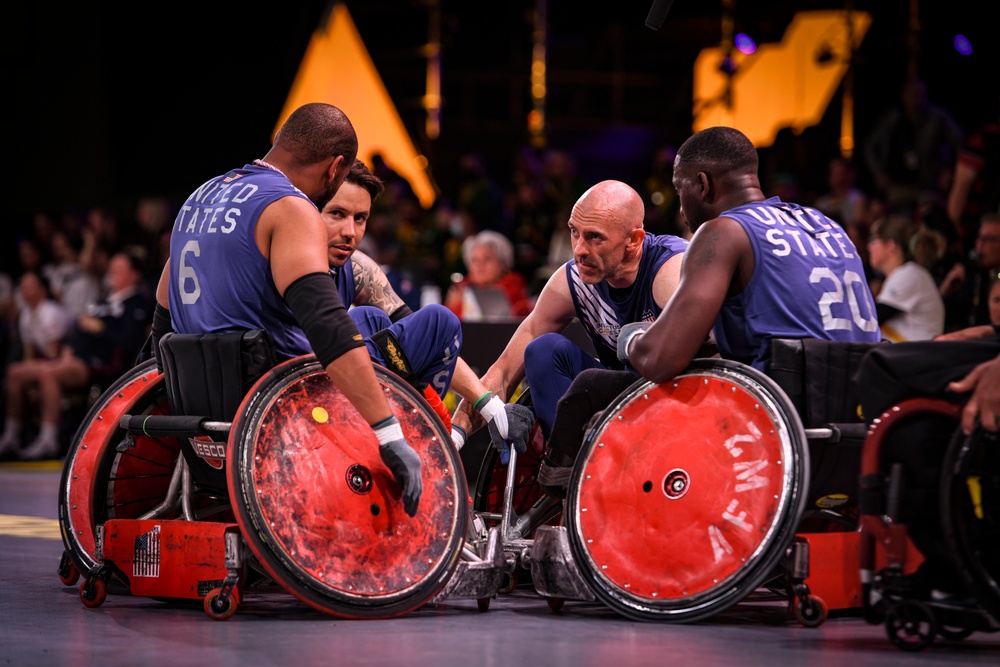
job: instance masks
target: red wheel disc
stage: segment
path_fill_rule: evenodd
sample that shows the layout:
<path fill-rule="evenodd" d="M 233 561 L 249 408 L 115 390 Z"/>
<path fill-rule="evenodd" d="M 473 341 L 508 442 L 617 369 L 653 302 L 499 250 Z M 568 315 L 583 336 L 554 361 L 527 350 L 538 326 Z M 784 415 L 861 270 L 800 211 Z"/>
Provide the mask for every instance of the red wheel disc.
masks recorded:
<path fill-rule="evenodd" d="M 249 477 L 244 471 L 244 495 L 253 494 L 255 507 L 249 509 L 255 523 L 267 533 L 261 538 L 297 578 L 333 597 L 390 597 L 419 585 L 429 575 L 440 574 L 442 564 L 454 557 L 459 516 L 459 493 L 468 493 L 455 484 L 465 472 L 453 469 L 425 413 L 415 409 L 411 397 L 385 386 L 385 391 L 406 438 L 421 456 L 423 491 L 416 517 L 406 516 L 393 475 L 379 458 L 377 438 L 344 395 L 335 389 L 321 368 L 269 395 L 268 404 L 254 411 L 261 416 L 251 442 L 243 444 L 244 456 L 253 455 Z M 277 570 L 271 573 L 279 580 L 288 578 Z M 234 460 L 232 440 L 229 460 Z M 245 534 L 251 527 L 242 525 Z"/>
<path fill-rule="evenodd" d="M 787 448 L 767 409 L 749 392 L 725 378 L 690 376 L 650 388 L 632 399 L 594 438 L 577 499 L 579 536 L 594 572 L 630 595 L 654 601 L 695 596 L 723 586 L 759 551 L 772 530 L 785 488 Z"/>

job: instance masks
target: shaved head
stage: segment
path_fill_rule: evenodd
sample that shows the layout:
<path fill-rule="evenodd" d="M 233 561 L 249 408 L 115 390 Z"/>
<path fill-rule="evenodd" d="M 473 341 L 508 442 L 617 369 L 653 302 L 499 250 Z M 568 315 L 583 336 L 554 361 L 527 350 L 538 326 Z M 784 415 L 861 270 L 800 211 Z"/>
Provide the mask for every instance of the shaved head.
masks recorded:
<path fill-rule="evenodd" d="M 620 181 L 607 180 L 595 184 L 582 195 L 574 206 L 571 215 L 571 220 L 606 225 L 608 231 L 619 231 L 624 234 L 628 234 L 637 229 L 642 229 L 645 213 L 642 197 L 630 186 Z"/>
<path fill-rule="evenodd" d="M 643 225 L 645 211 L 641 196 L 630 186 L 620 181 L 609 180 L 598 183 L 586 191 L 574 205 L 568 222 L 575 261 L 580 277 L 584 282 L 592 284 L 605 280 L 613 287 L 629 285 L 635 278 L 645 236 Z"/>

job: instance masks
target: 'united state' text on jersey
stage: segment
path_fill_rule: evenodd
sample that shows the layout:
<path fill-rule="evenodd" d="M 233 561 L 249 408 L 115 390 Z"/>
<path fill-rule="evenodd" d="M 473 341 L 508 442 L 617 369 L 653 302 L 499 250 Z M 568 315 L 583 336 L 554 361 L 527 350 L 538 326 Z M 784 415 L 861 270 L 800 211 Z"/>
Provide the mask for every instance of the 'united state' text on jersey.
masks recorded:
<path fill-rule="evenodd" d="M 816 338 L 836 341 L 879 342 L 880 336 L 874 300 L 865 277 L 863 263 L 852 241 L 838 224 L 815 209 L 781 201 L 774 197 L 764 201 L 745 204 L 724 212 L 719 216 L 737 220 L 749 236 L 755 259 L 753 275 L 741 294 L 726 299 L 714 326 L 715 339 L 721 355 L 764 370 L 769 352 L 769 338 Z"/>
<path fill-rule="evenodd" d="M 180 333 L 217 333 L 247 329 L 264 329 L 273 336 L 279 356 L 292 357 L 313 352 L 304 333 L 274 284 L 268 260 L 263 257 L 255 242 L 254 233 L 260 215 L 267 206 L 283 197 L 294 196 L 310 200 L 280 172 L 256 165 L 247 165 L 208 181 L 189 196 L 178 212 L 171 235 L 170 256 L 169 305 L 173 329 Z"/>

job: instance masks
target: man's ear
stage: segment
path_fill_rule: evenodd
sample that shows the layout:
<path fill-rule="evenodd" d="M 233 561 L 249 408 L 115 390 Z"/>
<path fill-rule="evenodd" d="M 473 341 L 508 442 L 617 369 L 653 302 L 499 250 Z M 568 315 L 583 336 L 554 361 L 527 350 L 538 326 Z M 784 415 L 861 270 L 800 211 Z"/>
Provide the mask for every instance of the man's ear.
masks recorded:
<path fill-rule="evenodd" d="M 344 163 L 345 159 L 344 155 L 336 155 L 333 159 L 328 168 L 328 172 L 327 173 L 329 181 L 332 182 L 337 178 L 338 171 Z"/>
<path fill-rule="evenodd" d="M 631 231 L 629 235 L 629 244 L 632 246 L 640 246 L 643 244 L 646 233 L 644 229 L 640 228 Z"/>
<path fill-rule="evenodd" d="M 715 195 L 714 188 L 714 184 L 710 175 L 707 172 L 701 171 L 697 173 L 697 178 L 699 185 L 699 189 L 702 200 L 709 203 L 713 200 Z"/>

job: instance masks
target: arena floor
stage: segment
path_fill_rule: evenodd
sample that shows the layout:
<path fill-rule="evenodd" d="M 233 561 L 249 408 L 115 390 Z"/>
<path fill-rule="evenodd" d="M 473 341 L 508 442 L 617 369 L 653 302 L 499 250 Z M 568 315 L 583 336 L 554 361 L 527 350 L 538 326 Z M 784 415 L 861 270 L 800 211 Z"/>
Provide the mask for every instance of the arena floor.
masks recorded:
<path fill-rule="evenodd" d="M 234 617 L 219 623 L 208 618 L 199 604 L 163 601 L 113 593 L 100 608 L 83 607 L 76 586 L 63 586 L 56 573 L 63 547 L 59 535 L 57 498 L 59 463 L 0 463 L 0 665 L 43 666 L 228 665 L 479 665 L 501 667 L 528 665 L 620 666 L 645 665 L 873 665 L 1000 665 L 1000 635 L 980 632 L 960 642 L 937 641 L 922 652 L 905 652 L 891 644 L 882 625 L 868 625 L 858 614 L 833 614 L 820 628 L 808 629 L 790 619 L 781 604 L 742 604 L 710 620 L 693 624 L 640 623 L 624 619 L 599 604 L 568 601 L 558 613 L 528 587 L 493 599 L 487 612 L 479 611 L 475 600 L 457 600 L 426 606 L 398 619 L 347 621 L 316 612 L 288 594 L 273 593 L 247 594 Z"/>

